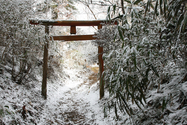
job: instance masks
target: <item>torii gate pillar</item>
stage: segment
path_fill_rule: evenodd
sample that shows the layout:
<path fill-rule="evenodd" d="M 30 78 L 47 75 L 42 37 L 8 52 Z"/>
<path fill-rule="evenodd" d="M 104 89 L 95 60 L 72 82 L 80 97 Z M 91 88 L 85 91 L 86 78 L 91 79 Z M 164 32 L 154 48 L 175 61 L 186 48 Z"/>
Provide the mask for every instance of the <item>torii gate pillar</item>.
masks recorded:
<path fill-rule="evenodd" d="M 45 37 L 46 41 L 46 43 L 44 45 L 44 51 L 43 66 L 43 73 L 42 88 L 42 93 L 41 93 L 44 97 L 44 99 L 47 99 L 47 76 L 48 62 L 48 52 L 49 44 L 49 40 L 46 35 L 46 39 Z M 47 24 L 45 27 L 45 32 L 48 36 L 49 34 L 49 27 Z"/>
<path fill-rule="evenodd" d="M 104 81 L 103 76 L 104 66 L 104 62 L 102 57 L 103 55 L 103 47 L 99 46 L 98 47 L 98 56 L 99 68 L 100 82 L 99 80 L 100 84 L 99 82 L 100 86 L 100 98 L 101 100 L 104 96 Z M 102 27 L 102 25 L 100 25 L 99 24 L 98 29 L 101 29 Z"/>

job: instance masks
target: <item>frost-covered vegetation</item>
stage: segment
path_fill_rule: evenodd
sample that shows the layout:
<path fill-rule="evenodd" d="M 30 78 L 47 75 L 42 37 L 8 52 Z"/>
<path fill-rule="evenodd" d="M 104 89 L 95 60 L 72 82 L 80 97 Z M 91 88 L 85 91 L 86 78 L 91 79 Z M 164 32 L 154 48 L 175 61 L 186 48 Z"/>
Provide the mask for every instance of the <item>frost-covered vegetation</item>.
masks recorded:
<path fill-rule="evenodd" d="M 38 28 L 30 26 L 29 23 L 28 19 L 32 17 L 33 17 L 34 13 L 32 10 L 32 3 L 30 0 L 20 1 L 19 0 L 13 1 L 2 0 L 1 2 L 0 0 L 0 19 L 1 23 L 0 26 L 1 30 L 0 35 L 0 41 L 1 53 L 0 58 L 1 72 L 7 72 L 11 73 L 12 80 L 19 84 L 25 84 L 34 78 L 29 79 L 29 78 L 34 76 L 31 73 L 35 66 L 40 64 L 39 63 L 37 57 L 39 57 L 42 49 L 42 45 L 44 41 L 41 29 L 38 26 Z"/>
<path fill-rule="evenodd" d="M 145 2 L 142 0 L 122 0 L 120 5 L 117 3 L 108 7 L 108 17 L 109 21 L 118 21 L 118 26 L 108 26 L 98 32 L 96 43 L 104 47 L 105 49 L 104 55 L 105 67 L 105 71 L 103 75 L 105 79 L 105 83 L 110 95 L 105 104 L 105 110 L 106 112 L 113 108 L 117 119 L 123 119 L 125 124 L 127 124 L 121 115 L 121 114 L 128 114 L 133 120 L 132 124 L 140 124 L 144 125 L 157 124 L 187 124 L 187 114 L 186 110 L 187 100 L 187 55 L 186 28 L 187 20 L 186 3 L 182 0 L 149 0 Z"/>
<path fill-rule="evenodd" d="M 1 30 L 0 35 L 0 124 L 63 124 L 105 124 L 109 125 L 118 124 L 142 125 L 161 124 L 174 124 L 183 125 L 187 124 L 187 40 L 186 29 L 187 21 L 186 0 L 109 0 L 76 0 L 38 0 L 34 1 L 30 0 L 0 0 L 0 26 Z M 83 42 L 74 42 L 62 43 L 54 41 L 50 41 L 49 54 L 48 77 L 48 97 L 45 101 L 41 95 L 43 46 L 45 42 L 44 26 L 33 26 L 29 25 L 29 18 L 50 19 L 75 19 L 76 5 L 78 1 L 82 3 L 77 6 L 80 7 L 84 4 L 93 18 L 98 15 L 91 9 L 101 10 L 90 6 L 92 5 L 103 6 L 109 6 L 107 16 L 108 21 L 117 21 L 119 25 L 106 25 L 96 33 L 98 39 L 94 41 L 95 47 L 91 43 Z M 101 100 L 99 100 L 98 68 L 95 64 L 97 59 L 97 45 L 105 47 L 103 57 L 105 65 L 105 70 L 103 74 L 105 82 L 105 97 Z M 69 30 L 57 27 L 50 27 L 50 35 L 60 35 L 69 34 Z M 83 31 L 77 29 L 78 34 Z"/>

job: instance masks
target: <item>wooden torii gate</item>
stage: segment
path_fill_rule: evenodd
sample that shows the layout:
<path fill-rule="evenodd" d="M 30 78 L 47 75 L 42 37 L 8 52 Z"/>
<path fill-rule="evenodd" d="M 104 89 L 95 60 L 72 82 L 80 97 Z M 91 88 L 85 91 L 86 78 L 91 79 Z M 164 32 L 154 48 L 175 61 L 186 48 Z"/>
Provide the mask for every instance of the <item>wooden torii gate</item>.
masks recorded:
<path fill-rule="evenodd" d="M 48 34 L 49 34 L 49 26 L 70 26 L 70 33 L 72 34 L 76 34 L 76 26 L 98 26 L 98 29 L 101 29 L 102 27 L 102 23 L 106 24 L 107 23 L 111 23 L 104 20 L 93 20 L 87 21 L 79 20 L 81 21 L 67 20 L 63 20 L 59 21 L 55 20 L 30 20 L 30 24 L 35 25 L 44 25 L 45 27 L 45 33 Z M 47 38 L 46 37 L 46 41 L 44 45 L 44 49 L 43 66 L 43 72 L 42 89 L 42 94 L 46 100 L 47 98 L 47 77 L 48 59 L 48 55 L 49 39 Z M 99 64 L 100 82 L 100 99 L 104 97 L 104 83 L 102 73 L 103 75 L 104 67 L 104 63 L 102 58 L 103 52 L 103 47 L 99 46 L 98 47 L 98 60 Z M 70 35 L 68 36 L 52 36 L 50 39 L 51 40 L 56 40 L 71 41 L 88 40 L 93 40 L 97 38 L 93 37 L 95 35 Z M 117 22 L 115 22 L 112 24 L 117 24 Z"/>

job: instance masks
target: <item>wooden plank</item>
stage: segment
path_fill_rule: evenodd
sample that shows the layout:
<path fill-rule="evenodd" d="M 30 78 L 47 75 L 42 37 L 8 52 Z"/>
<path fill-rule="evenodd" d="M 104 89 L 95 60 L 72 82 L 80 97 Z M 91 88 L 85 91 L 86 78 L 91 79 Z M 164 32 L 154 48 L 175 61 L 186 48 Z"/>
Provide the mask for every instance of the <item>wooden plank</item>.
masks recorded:
<path fill-rule="evenodd" d="M 48 63 L 48 53 L 49 41 L 47 37 L 46 38 L 46 42 L 44 46 L 44 54 L 43 63 L 44 61 L 43 66 L 43 73 L 42 88 L 42 96 L 45 98 L 43 99 L 47 99 L 47 77 Z M 48 34 L 49 34 L 49 27 L 47 26 L 45 26 L 45 33 Z"/>
<path fill-rule="evenodd" d="M 74 41 L 87 40 L 93 40 L 97 38 L 93 36 L 95 35 L 73 35 L 71 36 L 52 36 L 51 41 L 52 39 L 55 40 L 59 40 L 70 41 Z"/>
<path fill-rule="evenodd" d="M 30 20 L 30 24 L 37 25 L 45 25 L 60 26 L 97 26 L 101 24 L 102 23 L 113 24 L 109 21 L 105 20 Z M 115 21 L 114 23 L 116 26 L 117 22 L 117 21 Z"/>

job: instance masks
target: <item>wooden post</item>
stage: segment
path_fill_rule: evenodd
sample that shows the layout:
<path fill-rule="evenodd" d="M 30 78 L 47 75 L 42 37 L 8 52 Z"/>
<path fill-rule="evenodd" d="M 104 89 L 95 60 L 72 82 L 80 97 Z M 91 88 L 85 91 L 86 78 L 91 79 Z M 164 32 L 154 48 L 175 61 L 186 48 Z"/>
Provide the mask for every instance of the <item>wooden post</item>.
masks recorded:
<path fill-rule="evenodd" d="M 47 99 L 47 76 L 48 62 L 48 54 L 49 40 L 47 37 L 49 37 L 46 35 L 49 35 L 49 27 L 47 24 L 45 27 L 46 39 L 46 43 L 44 45 L 44 51 L 43 66 L 43 74 L 42 89 L 42 96 L 44 96 L 44 99 Z"/>
<path fill-rule="evenodd" d="M 103 53 L 103 47 L 99 46 L 98 49 L 98 55 L 99 67 L 100 81 L 100 98 L 101 100 L 104 96 L 104 82 L 103 78 L 104 64 L 103 57 L 102 59 Z M 98 29 L 101 29 L 102 27 L 102 25 L 100 25 L 99 24 Z"/>
<path fill-rule="evenodd" d="M 70 33 L 72 34 L 76 34 L 76 26 L 71 26 L 70 29 Z"/>

